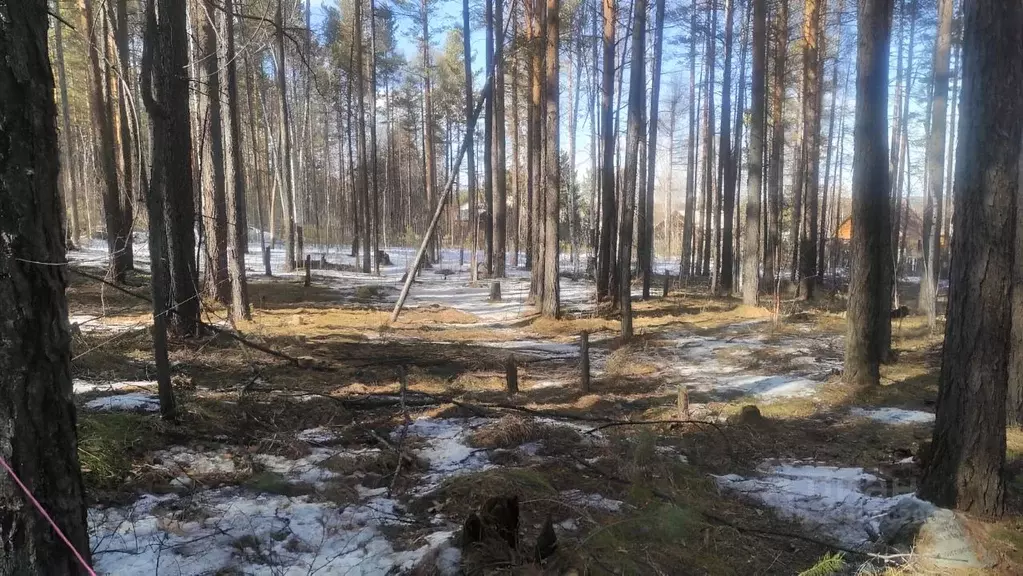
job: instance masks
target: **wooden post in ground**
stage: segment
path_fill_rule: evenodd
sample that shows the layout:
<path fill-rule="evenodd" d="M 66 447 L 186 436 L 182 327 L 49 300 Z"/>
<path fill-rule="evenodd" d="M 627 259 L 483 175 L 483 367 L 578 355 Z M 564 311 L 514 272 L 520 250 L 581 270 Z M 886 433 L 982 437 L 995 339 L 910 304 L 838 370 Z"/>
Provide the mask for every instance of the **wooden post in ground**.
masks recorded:
<path fill-rule="evenodd" d="M 265 270 L 265 276 L 270 277 L 272 276 L 271 263 L 271 248 L 268 246 L 264 248 L 263 259 L 264 266 Z"/>
<path fill-rule="evenodd" d="M 665 269 L 663 290 L 662 297 L 667 298 L 670 288 L 671 277 L 667 269 L 666 271 Z"/>
<path fill-rule="evenodd" d="M 305 277 L 304 286 L 308 288 L 311 284 L 311 255 L 307 254 L 305 257 Z"/>
<path fill-rule="evenodd" d="M 677 405 L 678 417 L 679 420 L 689 420 L 690 416 L 689 399 L 688 386 L 680 385 L 678 389 Z"/>
<path fill-rule="evenodd" d="M 588 332 L 584 331 L 580 334 L 580 360 L 581 382 L 581 389 L 584 394 L 588 394 L 590 390 L 589 341 L 588 336 Z"/>
<path fill-rule="evenodd" d="M 510 396 L 518 393 L 518 386 L 517 363 L 514 355 L 510 355 L 506 361 L 505 365 L 506 369 L 506 378 L 507 392 Z"/>
<path fill-rule="evenodd" d="M 500 282 L 495 281 L 491 283 L 489 298 L 489 301 L 494 302 L 498 302 L 502 300 L 501 290 L 501 286 Z"/>

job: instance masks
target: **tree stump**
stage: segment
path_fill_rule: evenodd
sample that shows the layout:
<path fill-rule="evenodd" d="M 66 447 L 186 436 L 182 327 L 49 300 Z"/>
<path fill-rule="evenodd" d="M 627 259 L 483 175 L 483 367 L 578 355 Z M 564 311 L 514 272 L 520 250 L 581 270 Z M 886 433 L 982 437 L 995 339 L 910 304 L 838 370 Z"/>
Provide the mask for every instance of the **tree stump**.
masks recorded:
<path fill-rule="evenodd" d="M 500 282 L 492 282 L 490 288 L 489 301 L 494 302 L 498 302 L 502 300 L 501 291 L 501 286 Z"/>
<path fill-rule="evenodd" d="M 580 361 L 581 383 L 581 389 L 584 394 L 588 394 L 590 390 L 589 342 L 588 337 L 588 332 L 584 331 L 580 334 Z"/>
<path fill-rule="evenodd" d="M 271 263 L 271 247 L 268 246 L 264 248 L 263 256 L 263 260 L 265 271 L 265 276 L 270 277 L 272 276 Z"/>
<path fill-rule="evenodd" d="M 517 363 L 514 355 L 510 355 L 506 361 L 505 365 L 506 369 L 506 385 L 508 394 L 518 394 L 518 386 Z"/>
<path fill-rule="evenodd" d="M 307 254 L 305 258 L 305 275 L 304 286 L 308 288 L 311 284 L 311 256 Z"/>
<path fill-rule="evenodd" d="M 666 298 L 668 296 L 670 288 L 671 277 L 667 270 L 665 270 L 662 297 Z"/>

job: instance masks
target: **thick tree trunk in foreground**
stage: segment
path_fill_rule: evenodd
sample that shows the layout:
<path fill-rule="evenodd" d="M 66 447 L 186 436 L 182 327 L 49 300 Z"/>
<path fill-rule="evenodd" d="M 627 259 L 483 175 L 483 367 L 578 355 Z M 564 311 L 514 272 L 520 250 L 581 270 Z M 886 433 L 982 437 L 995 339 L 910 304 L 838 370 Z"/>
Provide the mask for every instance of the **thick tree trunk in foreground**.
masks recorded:
<path fill-rule="evenodd" d="M 1002 515 L 1005 497 L 1005 407 L 1012 318 L 1011 295 L 1020 287 L 1013 282 L 1013 259 L 1018 242 L 1017 205 L 1021 143 L 1023 135 L 1023 5 L 1019 2 L 965 2 L 964 9 L 963 72 L 962 107 L 954 197 L 955 207 L 949 301 L 931 458 L 922 478 L 920 496 L 937 504 L 984 516 Z"/>
<path fill-rule="evenodd" d="M 751 86 L 751 108 L 745 230 L 742 258 L 742 294 L 744 303 L 753 306 L 757 305 L 758 301 L 760 259 L 758 249 L 760 238 L 759 226 L 761 215 L 760 199 L 762 185 L 765 132 L 766 64 L 766 37 L 767 13 L 766 0 L 753 0 L 753 21 L 752 42 L 753 58 Z"/>
<path fill-rule="evenodd" d="M 927 316 L 929 327 L 933 330 L 936 324 L 937 286 L 940 263 L 940 248 L 945 156 L 946 120 L 948 105 L 950 53 L 953 0 L 938 0 L 938 28 L 933 58 L 930 132 L 927 144 L 926 167 L 929 183 L 923 217 L 923 266 L 918 309 Z"/>
<path fill-rule="evenodd" d="M 38 265 L 32 262 L 56 262 L 65 260 L 65 237 L 62 231 L 63 209 L 58 188 L 59 167 L 54 86 L 47 50 L 47 8 L 45 0 L 21 0 L 0 5 L 0 98 L 5 112 L 0 115 L 0 271 L 0 303 L 4 310 L 4 321 L 0 323 L 0 454 L 50 514 L 87 562 L 90 556 L 83 485 L 77 455 L 76 422 L 70 371 L 71 342 L 67 320 L 66 273 L 63 267 Z M 82 566 L 4 470 L 0 475 L 0 574 L 80 574 Z"/>
<path fill-rule="evenodd" d="M 856 114 L 854 129 L 854 160 L 852 186 L 852 268 L 849 293 L 844 375 L 846 381 L 857 386 L 875 386 L 879 384 L 879 366 L 886 359 L 890 341 L 890 312 L 889 305 L 892 269 L 890 205 L 888 193 L 890 187 L 886 130 L 888 81 L 892 0 L 861 0 L 858 15 Z"/>

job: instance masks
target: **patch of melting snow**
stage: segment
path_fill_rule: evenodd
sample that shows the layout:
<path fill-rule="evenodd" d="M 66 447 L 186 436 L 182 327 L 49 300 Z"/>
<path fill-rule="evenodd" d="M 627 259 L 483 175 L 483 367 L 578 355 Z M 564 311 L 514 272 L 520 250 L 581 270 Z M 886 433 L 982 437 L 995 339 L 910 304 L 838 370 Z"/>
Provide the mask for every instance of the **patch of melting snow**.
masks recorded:
<path fill-rule="evenodd" d="M 625 504 L 624 502 L 604 497 L 600 494 L 593 493 L 593 494 L 584 493 L 576 489 L 561 492 L 561 496 L 570 504 L 580 506 L 611 512 L 619 512 Z"/>
<path fill-rule="evenodd" d="M 337 432 L 329 428 L 323 427 L 318 427 L 301 431 L 297 435 L 297 439 L 315 446 L 323 445 L 335 442 L 338 438 Z"/>
<path fill-rule="evenodd" d="M 216 474 L 234 474 L 237 470 L 233 453 L 225 448 L 214 450 L 198 452 L 184 446 L 176 446 L 153 453 L 153 469 L 175 476 L 174 484 L 181 486 L 190 486 L 194 477 L 210 476 Z"/>
<path fill-rule="evenodd" d="M 933 423 L 935 420 L 935 414 L 923 411 L 911 410 L 889 407 L 884 407 L 875 409 L 852 408 L 849 413 L 852 417 L 865 418 L 892 425 L 902 425 L 926 423 Z"/>
<path fill-rule="evenodd" d="M 133 392 L 131 393 L 97 398 L 85 403 L 86 408 L 99 411 L 126 411 L 149 412 L 159 412 L 159 398 L 153 393 Z"/>
<path fill-rule="evenodd" d="M 868 546 L 879 532 L 880 519 L 903 499 L 913 495 L 901 495 L 889 497 L 873 495 L 871 489 L 879 484 L 879 479 L 860 468 L 846 468 L 809 464 L 792 463 L 776 465 L 762 465 L 758 470 L 764 475 L 754 478 L 747 478 L 734 474 L 715 477 L 722 488 L 742 494 L 776 510 L 781 516 L 798 520 L 811 529 L 822 533 L 847 547 L 860 548 Z"/>
<path fill-rule="evenodd" d="M 157 387 L 157 381 L 91 381 L 79 379 L 73 379 L 73 394 L 81 394 L 95 392 L 116 392 L 124 390 L 133 390 L 141 388 L 148 389 Z"/>
<path fill-rule="evenodd" d="M 423 478 L 423 483 L 415 489 L 416 493 L 422 494 L 431 490 L 447 477 L 483 470 L 492 467 L 485 452 L 474 449 L 468 445 L 468 435 L 477 428 L 490 421 L 483 418 L 459 419 L 442 419 L 422 418 L 409 423 L 407 435 L 421 437 L 425 442 L 425 446 L 416 452 L 429 462 L 429 472 Z M 397 438 L 401 433 L 401 426 L 392 432 L 392 437 Z"/>
<path fill-rule="evenodd" d="M 450 532 L 428 538 L 422 546 L 408 550 L 396 550 L 380 528 L 401 525 L 408 521 L 400 505 L 393 500 L 379 497 L 339 510 L 335 503 L 310 501 L 307 497 L 290 498 L 277 495 L 256 495 L 234 488 L 201 491 L 186 498 L 145 495 L 134 506 L 125 508 L 90 509 L 88 516 L 95 569 L 102 574 L 138 574 L 195 576 L 229 571 L 255 575 L 305 575 L 314 573 L 378 575 L 410 571 L 430 550 L 447 545 Z"/>

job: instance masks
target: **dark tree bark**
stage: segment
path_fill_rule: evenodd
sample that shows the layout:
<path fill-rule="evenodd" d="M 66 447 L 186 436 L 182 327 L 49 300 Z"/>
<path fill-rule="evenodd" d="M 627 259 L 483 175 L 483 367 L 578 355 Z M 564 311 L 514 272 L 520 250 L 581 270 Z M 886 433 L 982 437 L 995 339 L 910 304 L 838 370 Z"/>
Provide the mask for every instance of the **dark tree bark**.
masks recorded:
<path fill-rule="evenodd" d="M 519 80 L 520 59 L 516 56 L 511 63 L 511 71 L 512 87 L 511 91 L 512 141 L 512 153 L 513 157 L 511 183 L 515 200 L 514 205 L 514 229 L 512 255 L 512 266 L 517 268 L 519 264 L 520 243 L 522 235 L 521 151 L 520 146 L 520 121 L 519 98 L 520 87 Z M 512 12 L 511 17 L 513 30 L 512 36 L 518 42 L 518 20 Z M 471 75 L 471 70 L 466 73 Z"/>
<path fill-rule="evenodd" d="M 463 0 L 463 30 L 463 55 L 465 82 L 465 119 L 467 127 L 471 124 L 473 112 L 473 87 L 470 15 L 469 8 L 469 0 Z M 467 143 L 466 157 L 467 175 L 467 195 L 469 207 L 469 224 L 475 227 L 475 213 L 476 181 L 474 131 L 467 128 L 466 139 Z M 470 276 L 472 281 L 476 281 L 476 247 L 475 243 L 476 231 L 472 231 L 473 248 L 470 258 Z"/>
<path fill-rule="evenodd" d="M 45 0 L 27 0 L 0 4 L 0 101 L 4 106 L 0 119 L 0 271 L 0 303 L 4 310 L 4 321 L 0 323 L 0 455 L 50 514 L 87 563 L 90 557 L 84 490 L 77 453 L 76 419 L 71 380 L 71 344 L 65 295 L 67 272 L 63 267 L 36 264 L 65 261 L 66 246 L 63 225 L 63 207 L 58 189 L 59 168 L 54 85 L 47 48 L 47 6 Z M 5 471 L 0 476 L 0 574 L 80 574 L 85 570 Z"/>
<path fill-rule="evenodd" d="M 947 105 L 949 86 L 949 73 L 952 15 L 953 0 L 938 0 L 938 27 L 933 58 L 932 73 L 930 130 L 926 153 L 926 166 L 929 183 L 923 217 L 923 270 L 920 287 L 919 310 L 927 316 L 929 327 L 933 330 L 936 324 L 937 288 L 938 281 L 943 193 Z"/>
<path fill-rule="evenodd" d="M 773 79 L 771 89 L 771 108 L 772 140 L 768 170 L 767 195 L 768 201 L 767 240 L 764 250 L 764 282 L 771 288 L 775 287 L 776 277 L 780 276 L 781 252 L 780 246 L 782 219 L 782 190 L 784 175 L 785 121 L 783 115 L 786 80 L 786 57 L 788 49 L 788 0 L 779 0 L 777 13 L 773 21 L 774 44 L 773 51 Z"/>
<path fill-rule="evenodd" d="M 733 287 L 733 267 L 734 259 L 733 224 L 736 189 L 736 174 L 733 168 L 731 133 L 732 116 L 731 111 L 731 85 L 735 0 L 726 0 L 724 40 L 725 46 L 720 127 L 719 162 L 722 181 L 719 185 L 719 194 L 722 198 L 722 207 L 721 214 L 715 213 L 715 221 L 721 220 L 720 260 L 716 263 L 715 278 L 715 291 L 730 295 Z"/>
<path fill-rule="evenodd" d="M 1019 287 L 1013 283 L 1014 252 L 1019 243 L 1017 208 L 1023 116 L 1023 4 L 1016 2 L 965 2 L 964 9 L 962 114 L 960 118 L 954 197 L 955 206 L 949 302 L 931 457 L 922 479 L 920 496 L 937 504 L 984 516 L 1000 516 L 1005 508 L 1005 411 L 1012 319 L 1012 298 Z"/>
<path fill-rule="evenodd" d="M 879 384 L 879 366 L 886 360 L 890 343 L 890 299 L 892 266 L 890 205 L 888 193 L 890 186 L 886 130 L 892 0 L 861 0 L 858 15 L 858 31 L 856 114 L 854 129 L 854 159 L 852 183 L 852 269 L 850 281 L 844 375 L 846 381 L 856 386 L 875 386 Z"/>
<path fill-rule="evenodd" d="M 433 206 L 436 187 L 436 159 L 433 128 L 434 117 L 432 100 L 429 43 L 430 34 L 428 0 L 421 0 L 420 15 L 422 30 L 422 39 L 421 46 L 424 70 L 423 121 L 424 171 L 426 199 L 427 206 Z M 439 242 L 435 239 L 432 248 L 428 253 L 432 255 L 431 259 L 436 260 L 439 255 Z"/>
<path fill-rule="evenodd" d="M 601 109 L 602 148 L 600 239 L 597 268 L 597 298 L 602 302 L 610 297 L 610 281 L 613 273 L 612 266 L 615 261 L 613 236 L 616 229 L 617 212 L 614 169 L 615 136 L 613 103 L 614 91 L 614 65 L 617 10 L 616 0 L 603 0 L 603 38 L 602 91 Z"/>
<path fill-rule="evenodd" d="M 820 39 L 821 19 L 820 0 L 804 0 L 803 49 L 804 78 L 803 91 L 803 135 L 802 140 L 804 153 L 803 166 L 805 171 L 804 186 L 805 201 L 800 252 L 800 293 L 803 299 L 812 299 L 817 279 L 817 253 L 821 107 L 821 74 Z"/>
<path fill-rule="evenodd" d="M 754 306 L 758 304 L 759 277 L 759 259 L 758 246 L 760 239 L 759 225 L 760 221 L 760 193 L 762 185 L 765 132 L 766 65 L 767 40 L 766 36 L 767 16 L 766 0 L 753 0 L 753 16 L 752 45 L 753 57 L 751 87 L 751 107 L 746 208 L 746 218 L 742 262 L 743 284 L 742 288 L 743 302 L 748 305 Z"/>

